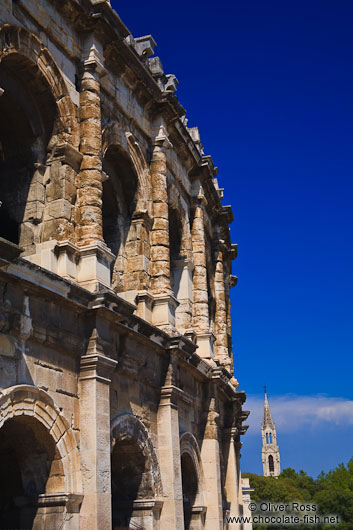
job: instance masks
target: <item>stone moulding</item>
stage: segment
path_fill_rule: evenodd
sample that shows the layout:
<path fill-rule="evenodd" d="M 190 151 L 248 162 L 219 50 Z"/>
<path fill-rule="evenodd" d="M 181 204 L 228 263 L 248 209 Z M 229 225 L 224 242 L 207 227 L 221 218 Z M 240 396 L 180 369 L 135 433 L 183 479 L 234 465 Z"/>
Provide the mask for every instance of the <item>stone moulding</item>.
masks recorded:
<path fill-rule="evenodd" d="M 6 389 L 0 396 L 0 429 L 7 420 L 18 417 L 22 415 L 32 417 L 41 423 L 53 439 L 60 454 L 63 466 L 66 491 L 68 493 L 78 493 L 82 492 L 82 484 L 79 461 L 79 455 L 76 441 L 68 422 L 47 392 L 34 386 L 26 385 L 17 385 Z"/>

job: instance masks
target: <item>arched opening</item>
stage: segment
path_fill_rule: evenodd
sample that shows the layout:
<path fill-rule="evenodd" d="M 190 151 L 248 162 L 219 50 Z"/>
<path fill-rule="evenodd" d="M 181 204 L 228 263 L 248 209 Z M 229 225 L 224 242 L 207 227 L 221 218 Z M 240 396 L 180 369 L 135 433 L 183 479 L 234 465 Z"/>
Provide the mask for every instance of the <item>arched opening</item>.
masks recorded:
<path fill-rule="evenodd" d="M 184 525 L 185 530 L 191 529 L 193 510 L 195 503 L 198 491 L 198 484 L 197 473 L 195 468 L 194 463 L 189 453 L 184 452 L 181 457 L 182 484 L 183 492 Z"/>
<path fill-rule="evenodd" d="M 268 460 L 269 466 L 269 470 L 270 472 L 274 472 L 274 460 L 272 455 L 269 455 Z"/>
<path fill-rule="evenodd" d="M 103 170 L 105 174 L 105 179 L 103 183 L 102 206 L 103 230 L 103 238 L 106 244 L 116 256 L 117 258 L 113 267 L 113 284 L 115 289 L 119 292 L 124 291 L 124 274 L 127 258 L 126 251 L 131 238 L 130 230 L 132 218 L 136 208 L 137 200 L 138 178 L 130 158 L 120 147 L 112 146 L 107 149 L 103 161 Z M 134 241 L 131 241 L 131 247 Z"/>
<path fill-rule="evenodd" d="M 54 441 L 41 423 L 33 417 L 23 416 L 8 419 L 0 430 L 0 528 L 32 528 L 33 522 L 37 512 L 39 495 L 45 493 L 65 492 L 63 466 Z"/>
<path fill-rule="evenodd" d="M 272 444 L 272 433 L 269 433 L 269 438 L 270 442 L 268 443 Z"/>
<path fill-rule="evenodd" d="M 214 332 L 215 328 L 216 305 L 215 294 L 215 278 L 214 269 L 213 265 L 210 260 L 208 260 L 207 269 L 207 279 L 208 297 L 209 319 L 209 327 L 210 331 Z"/>
<path fill-rule="evenodd" d="M 266 435 L 266 443 L 269 444 L 269 436 L 267 432 Z"/>
<path fill-rule="evenodd" d="M 145 528 L 139 525 L 139 521 L 134 515 L 134 507 L 135 501 L 153 498 L 153 487 L 152 472 L 149 460 L 138 443 L 130 438 L 116 443 L 113 450 L 111 460 L 112 486 L 112 507 L 113 529 L 130 528 Z"/>
<path fill-rule="evenodd" d="M 179 290 L 182 270 L 180 262 L 181 258 L 182 227 L 182 224 L 177 210 L 169 206 L 168 210 L 169 226 L 169 238 L 170 258 L 170 262 L 171 270 L 170 279 L 171 287 L 175 297 L 177 298 Z"/>
<path fill-rule="evenodd" d="M 45 191 L 41 166 L 45 164 L 49 142 L 55 126 L 57 111 L 54 99 L 46 82 L 39 74 L 37 68 L 21 55 L 13 53 L 7 56 L 0 62 L 0 86 L 3 91 L 0 99 L 0 236 L 22 246 L 28 252 L 34 244 L 40 242 L 41 228 L 44 206 Z"/>

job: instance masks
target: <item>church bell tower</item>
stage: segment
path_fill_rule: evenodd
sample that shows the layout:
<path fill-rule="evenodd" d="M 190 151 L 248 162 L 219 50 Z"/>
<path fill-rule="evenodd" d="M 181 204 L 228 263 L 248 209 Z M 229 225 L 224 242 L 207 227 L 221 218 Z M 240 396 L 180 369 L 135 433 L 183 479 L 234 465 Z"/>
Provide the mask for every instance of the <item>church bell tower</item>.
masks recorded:
<path fill-rule="evenodd" d="M 269 476 L 278 477 L 280 473 L 280 459 L 279 448 L 277 444 L 276 429 L 275 425 L 273 421 L 267 396 L 266 388 L 265 387 L 264 414 L 261 428 L 262 438 L 262 454 L 263 472 L 264 476 Z"/>

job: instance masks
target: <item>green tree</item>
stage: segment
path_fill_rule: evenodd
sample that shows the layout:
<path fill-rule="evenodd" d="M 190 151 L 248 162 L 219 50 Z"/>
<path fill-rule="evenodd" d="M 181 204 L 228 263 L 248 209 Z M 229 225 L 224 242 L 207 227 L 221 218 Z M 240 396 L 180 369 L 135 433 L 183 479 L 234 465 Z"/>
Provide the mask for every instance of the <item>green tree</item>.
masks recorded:
<path fill-rule="evenodd" d="M 316 480 L 309 476 L 302 470 L 298 472 L 291 468 L 284 469 L 278 478 L 260 476 L 255 474 L 246 473 L 242 476 L 250 478 L 250 484 L 254 491 L 251 499 L 256 502 L 263 501 L 268 501 L 272 503 L 290 503 L 294 501 L 318 505 L 320 515 L 338 515 L 341 521 L 338 525 L 296 526 L 294 530 L 314 530 L 318 529 L 353 530 L 353 457 L 347 465 L 341 464 L 327 473 L 322 472 Z M 254 530 L 273 530 L 270 526 L 254 525 Z M 284 528 L 273 527 L 277 530 L 294 529 L 289 526 Z"/>

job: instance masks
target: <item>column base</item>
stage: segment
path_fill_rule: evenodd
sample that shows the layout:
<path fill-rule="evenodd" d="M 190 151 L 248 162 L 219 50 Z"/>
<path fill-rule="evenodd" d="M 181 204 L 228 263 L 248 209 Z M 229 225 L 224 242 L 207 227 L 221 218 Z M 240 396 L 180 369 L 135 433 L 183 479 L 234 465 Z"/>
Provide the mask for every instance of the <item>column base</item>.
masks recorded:
<path fill-rule="evenodd" d="M 97 242 L 86 246 L 80 247 L 68 241 L 60 241 L 53 240 L 46 242 L 37 244 L 35 253 L 24 257 L 24 258 L 33 263 L 72 281 L 75 281 L 85 288 L 93 292 L 98 291 L 100 286 L 111 287 L 111 265 L 115 257 L 108 247 L 103 242 Z"/>
<path fill-rule="evenodd" d="M 165 328 L 175 328 L 175 312 L 177 307 L 179 303 L 175 297 L 171 294 L 167 294 L 165 295 L 154 295 L 154 301 L 152 315 L 152 324 L 158 327 Z"/>
<path fill-rule="evenodd" d="M 93 292 L 99 290 L 100 285 L 107 287 L 111 287 L 111 265 L 115 257 L 115 256 L 105 244 L 98 242 L 80 248 L 80 254 L 77 272 L 77 280 L 80 285 Z"/>
<path fill-rule="evenodd" d="M 214 353 L 214 347 L 215 337 L 212 332 L 207 332 L 203 333 L 196 333 L 196 340 L 198 347 L 197 352 L 200 357 L 214 361 L 215 356 Z"/>

